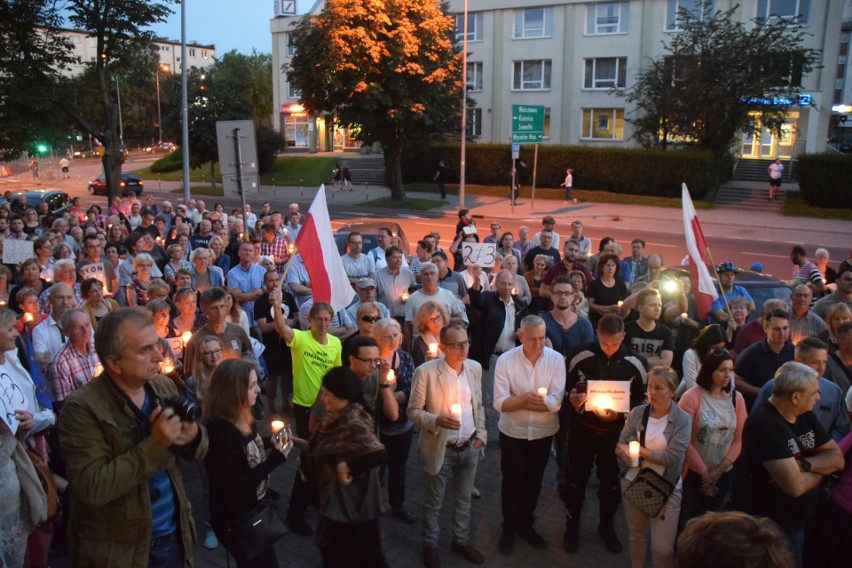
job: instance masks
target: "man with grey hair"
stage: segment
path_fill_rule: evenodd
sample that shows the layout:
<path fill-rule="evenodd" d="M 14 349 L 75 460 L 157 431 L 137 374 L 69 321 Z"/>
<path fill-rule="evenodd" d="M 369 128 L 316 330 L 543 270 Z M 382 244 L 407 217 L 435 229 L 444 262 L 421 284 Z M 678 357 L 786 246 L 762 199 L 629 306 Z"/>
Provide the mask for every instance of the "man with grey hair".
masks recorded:
<path fill-rule="evenodd" d="M 816 338 L 826 329 L 824 321 L 809 309 L 813 298 L 813 294 L 810 287 L 804 284 L 801 284 L 794 287 L 792 292 L 790 318 L 789 322 L 790 328 L 790 338 L 795 346 L 802 340 L 808 337 Z"/>
<path fill-rule="evenodd" d="M 783 310 L 785 311 L 789 309 L 785 301 L 777 298 L 772 298 L 765 301 L 761 308 L 761 313 L 760 317 L 747 323 L 740 328 L 736 335 L 733 352 L 738 353 L 742 353 L 746 348 L 755 343 L 758 343 L 766 338 L 766 334 L 763 325 L 765 319 L 775 310 Z"/>
<path fill-rule="evenodd" d="M 67 220 L 61 217 L 55 219 L 51 225 L 51 229 L 55 232 L 59 234 L 63 242 L 69 245 L 75 255 L 80 252 L 81 248 L 79 243 L 70 235 L 68 233 L 70 227 Z"/>
<path fill-rule="evenodd" d="M 52 373 L 51 385 L 55 410 L 59 410 L 67 397 L 72 393 L 93 379 L 102 369 L 99 359 L 94 347 L 93 329 L 89 315 L 81 309 L 72 309 L 67 311 L 62 315 L 61 324 L 62 331 L 67 338 L 66 342 L 53 359 L 50 368 Z"/>
<path fill-rule="evenodd" d="M 46 372 L 48 364 L 59 351 L 67 339 L 60 326 L 62 316 L 69 310 L 77 307 L 71 287 L 62 282 L 52 285 L 48 292 L 48 298 L 51 306 L 50 317 L 46 318 L 33 329 L 32 334 L 33 348 L 37 360 Z M 51 376 L 48 372 L 46 376 Z"/>
<path fill-rule="evenodd" d="M 795 361 L 805 364 L 818 373 L 820 402 L 815 405 L 813 412 L 817 419 L 834 440 L 838 442 L 849 433 L 850 427 L 849 419 L 844 402 L 844 393 L 838 385 L 825 378 L 826 369 L 828 358 L 828 346 L 822 341 L 816 338 L 809 337 L 802 340 L 795 347 Z M 761 389 L 751 409 L 752 413 L 764 404 L 772 392 L 774 385 L 774 379 L 770 379 Z"/>
<path fill-rule="evenodd" d="M 561 407 L 565 392 L 566 369 L 563 357 L 556 351 L 546 346 L 546 329 L 544 320 L 535 314 L 522 318 L 518 335 L 522 345 L 507 350 L 497 360 L 494 373 L 494 408 L 500 415 L 498 426 L 500 434 L 502 484 L 501 488 L 503 524 L 498 546 L 502 554 L 512 553 L 515 535 L 519 536 L 537 549 L 546 547 L 545 539 L 533 528 L 535 510 L 541 489 L 543 474 L 548 461 L 552 440 L 559 427 L 557 415 Z M 505 271 L 497 275 L 500 280 Z"/>
<path fill-rule="evenodd" d="M 73 260 L 67 258 L 56 261 L 53 266 L 53 275 L 55 283 L 63 283 L 68 285 L 72 290 L 77 305 L 79 306 L 83 303 L 80 292 L 80 286 L 77 280 L 76 266 Z M 50 314 L 52 309 L 51 304 L 48 298 L 52 286 L 43 290 L 39 296 L 39 306 L 41 313 Z"/>
<path fill-rule="evenodd" d="M 797 565 L 801 565 L 804 537 L 804 529 L 819 500 L 819 487 L 824 478 L 845 466 L 843 456 L 838 446 L 821 425 L 812 411 L 820 397 L 818 373 L 803 363 L 791 361 L 782 365 L 775 374 L 772 394 L 768 401 L 747 418 L 743 431 L 743 447 L 740 462 L 740 475 L 739 490 L 734 499 L 734 508 L 756 516 L 765 516 L 779 524 L 786 535 L 791 548 L 797 558 Z"/>

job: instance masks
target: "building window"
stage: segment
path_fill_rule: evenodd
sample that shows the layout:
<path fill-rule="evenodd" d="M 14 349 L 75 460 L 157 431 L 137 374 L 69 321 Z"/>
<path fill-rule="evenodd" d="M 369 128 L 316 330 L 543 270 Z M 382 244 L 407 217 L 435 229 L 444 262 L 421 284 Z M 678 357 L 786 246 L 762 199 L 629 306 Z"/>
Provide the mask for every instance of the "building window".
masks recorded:
<path fill-rule="evenodd" d="M 468 19 L 467 42 L 482 40 L 483 12 L 468 12 Z M 464 14 L 455 14 L 455 26 L 456 28 L 455 39 L 460 42 L 463 40 L 464 30 Z"/>
<path fill-rule="evenodd" d="M 757 18 L 762 19 L 768 19 L 772 21 L 777 21 L 778 19 L 787 20 L 797 19 L 797 23 L 804 24 L 808 22 L 808 18 L 811 0 L 758 0 L 757 7 Z"/>
<path fill-rule="evenodd" d="M 483 87 L 483 62 L 467 62 L 467 91 L 482 91 Z"/>
<path fill-rule="evenodd" d="M 467 135 L 470 137 L 475 137 L 477 138 L 482 136 L 482 109 L 480 108 L 469 107 L 467 110 Z"/>
<path fill-rule="evenodd" d="M 588 5 L 586 35 L 600 35 L 628 33 L 629 10 L 629 6 L 628 2 L 608 2 L 610 3 L 592 4 Z"/>
<path fill-rule="evenodd" d="M 311 118 L 304 113 L 284 114 L 284 132 L 285 144 L 287 148 L 308 148 L 309 144 L 310 136 L 309 137 Z"/>
<path fill-rule="evenodd" d="M 289 98 L 296 99 L 297 99 L 301 98 L 302 94 L 301 90 L 294 87 L 292 83 L 288 83 L 288 94 Z"/>
<path fill-rule="evenodd" d="M 192 57 L 196 57 L 196 49 L 194 48 L 190 48 L 189 51 L 189 56 Z"/>
<path fill-rule="evenodd" d="M 526 61 L 514 61 L 513 90 L 543 90 L 550 89 L 551 85 L 551 60 L 528 60 Z"/>
<path fill-rule="evenodd" d="M 293 34 L 287 33 L 287 55 L 292 57 L 296 55 L 296 47 L 293 41 Z"/>
<path fill-rule="evenodd" d="M 588 139 L 613 140 L 619 140 L 623 139 L 624 114 L 624 109 L 608 108 L 594 108 L 590 109 L 583 109 L 581 138 Z"/>
<path fill-rule="evenodd" d="M 700 17 L 712 14 L 714 7 L 714 0 L 667 0 L 666 25 L 666 31 L 678 31 L 682 30 L 679 16 L 681 9 L 685 9 L 689 11 L 694 15 Z"/>
<path fill-rule="evenodd" d="M 552 36 L 552 7 L 540 7 L 534 8 L 519 9 L 515 10 L 515 21 L 514 38 L 519 39 L 548 37 Z"/>
<path fill-rule="evenodd" d="M 585 70 L 584 89 L 600 89 L 623 88 L 626 86 L 626 58 L 595 58 L 595 59 L 585 59 Z"/>

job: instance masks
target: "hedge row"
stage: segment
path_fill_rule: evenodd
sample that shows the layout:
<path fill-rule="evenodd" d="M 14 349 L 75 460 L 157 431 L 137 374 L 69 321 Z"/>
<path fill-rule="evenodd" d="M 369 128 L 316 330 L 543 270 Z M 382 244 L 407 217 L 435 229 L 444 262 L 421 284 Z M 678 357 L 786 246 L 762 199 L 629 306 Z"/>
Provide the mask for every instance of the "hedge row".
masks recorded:
<path fill-rule="evenodd" d="M 662 151 L 639 149 L 620 149 L 539 145 L 536 187 L 557 189 L 564 179 L 567 166 L 573 168 L 573 186 L 579 189 L 600 190 L 627 194 L 680 197 L 682 183 L 686 183 L 694 200 L 699 199 L 718 187 L 711 153 L 691 151 Z M 511 163 L 511 150 L 508 145 L 468 144 L 466 148 L 466 183 L 508 186 Z M 408 182 L 423 182 L 432 181 L 439 160 L 444 159 L 447 165 L 449 182 L 459 182 L 459 145 L 447 143 L 411 149 L 403 158 L 403 178 Z M 523 145 L 520 151 L 520 160 L 528 167 L 518 166 L 522 185 L 529 185 L 531 181 L 534 153 L 533 145 Z"/>
<path fill-rule="evenodd" d="M 828 208 L 852 208 L 852 183 L 852 155 L 838 154 L 804 154 L 798 157 L 797 175 L 802 197 L 809 205 Z"/>
<path fill-rule="evenodd" d="M 160 173 L 179 171 L 182 169 L 182 154 L 180 150 L 176 150 L 168 153 L 164 156 L 151 164 L 150 169 L 151 172 Z"/>

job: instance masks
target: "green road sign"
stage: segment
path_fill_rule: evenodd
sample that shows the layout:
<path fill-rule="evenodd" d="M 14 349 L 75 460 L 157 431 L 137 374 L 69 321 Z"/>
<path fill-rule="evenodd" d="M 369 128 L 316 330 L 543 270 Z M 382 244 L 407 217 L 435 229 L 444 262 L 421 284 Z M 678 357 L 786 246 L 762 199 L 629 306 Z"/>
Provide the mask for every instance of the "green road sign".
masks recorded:
<path fill-rule="evenodd" d="M 542 142 L 544 131 L 545 106 L 523 105 L 513 105 L 512 110 L 512 143 L 533 143 Z"/>

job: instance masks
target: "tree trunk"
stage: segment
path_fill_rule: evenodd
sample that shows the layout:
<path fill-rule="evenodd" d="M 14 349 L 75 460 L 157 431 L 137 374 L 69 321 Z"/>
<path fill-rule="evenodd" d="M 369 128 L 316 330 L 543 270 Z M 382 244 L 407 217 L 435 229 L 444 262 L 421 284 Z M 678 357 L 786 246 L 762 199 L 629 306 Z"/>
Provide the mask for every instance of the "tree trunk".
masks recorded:
<path fill-rule="evenodd" d="M 114 197 L 120 196 L 119 188 L 121 169 L 121 163 L 117 130 L 117 120 L 116 107 L 112 99 L 113 91 L 108 84 L 108 73 L 103 58 L 98 58 L 96 69 L 98 80 L 102 95 L 105 124 L 104 132 L 95 134 L 105 149 L 102 159 L 102 163 L 107 187 L 107 210 L 112 204 Z"/>
<path fill-rule="evenodd" d="M 403 144 L 383 145 L 386 175 L 391 191 L 391 199 L 396 201 L 406 199 L 403 183 L 401 168 L 401 164 L 403 148 Z"/>

